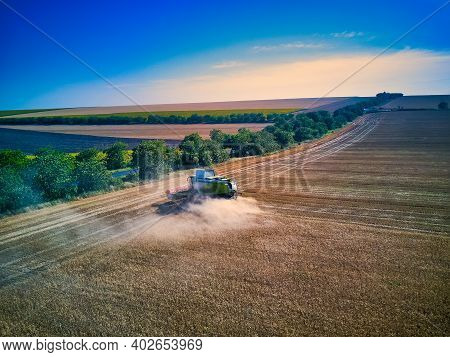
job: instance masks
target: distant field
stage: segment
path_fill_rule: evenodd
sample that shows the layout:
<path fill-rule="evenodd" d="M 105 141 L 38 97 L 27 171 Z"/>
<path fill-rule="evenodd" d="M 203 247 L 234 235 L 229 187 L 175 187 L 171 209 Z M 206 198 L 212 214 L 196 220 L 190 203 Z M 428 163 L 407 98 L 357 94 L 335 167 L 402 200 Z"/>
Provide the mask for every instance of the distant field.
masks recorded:
<path fill-rule="evenodd" d="M 19 115 L 24 114 L 35 113 L 45 111 L 49 111 L 49 109 L 32 109 L 28 110 L 0 110 L 0 117 L 7 116 Z"/>
<path fill-rule="evenodd" d="M 239 101 L 199 103 L 160 104 L 136 106 L 138 105 L 121 106 L 99 107 L 70 108 L 44 111 L 37 114 L 31 113 L 18 114 L 17 117 L 65 116 L 84 115 L 113 114 L 122 114 L 139 113 L 136 115 L 142 115 L 142 113 L 159 112 L 193 112 L 197 113 L 200 111 L 230 111 L 235 112 L 241 110 L 255 110 L 260 113 L 263 110 L 279 110 L 284 109 L 290 111 L 294 108 L 312 108 L 349 99 L 351 97 L 331 97 L 327 98 L 301 98 L 285 99 L 263 100 Z"/>
<path fill-rule="evenodd" d="M 249 109 L 211 110 L 177 111 L 165 111 L 143 112 L 114 113 L 110 114 L 98 114 L 82 115 L 66 116 L 69 117 L 78 117 L 82 116 L 97 117 L 109 117 L 113 116 L 128 117 L 146 117 L 151 114 L 162 116 L 172 116 L 170 115 L 188 117 L 194 114 L 197 114 L 203 116 L 209 115 L 214 116 L 224 116 L 234 114 L 259 113 L 267 114 L 274 113 L 288 113 L 300 110 L 302 110 L 298 108 L 262 108 L 258 109 Z"/>
<path fill-rule="evenodd" d="M 76 135 L 70 135 L 59 133 L 50 133 L 35 131 L 0 128 L 0 150 L 5 149 L 10 149 L 21 150 L 28 154 L 33 154 L 39 149 L 45 147 L 49 147 L 66 152 L 77 152 L 81 150 L 93 147 L 103 149 L 111 145 L 115 142 L 120 140 L 126 143 L 130 149 L 138 145 L 141 139 L 133 138 L 123 138 L 119 139 L 114 137 L 100 136 Z M 176 145 L 180 142 L 176 140 L 166 140 L 167 144 L 172 146 Z"/>
<path fill-rule="evenodd" d="M 353 97 L 351 98 L 350 98 L 339 101 L 328 103 L 318 106 L 312 106 L 311 108 L 302 110 L 302 112 L 310 112 L 322 110 L 333 112 L 336 110 L 348 105 L 352 105 L 362 101 L 368 100 L 370 98 L 366 97 Z"/>
<path fill-rule="evenodd" d="M 42 132 L 53 133 L 83 135 L 102 137 L 129 138 L 134 139 L 151 139 L 182 140 L 186 135 L 197 132 L 203 137 L 208 137 L 211 129 L 218 129 L 228 133 L 235 133 L 241 128 L 248 128 L 254 131 L 258 131 L 270 124 L 260 123 L 236 123 L 234 124 L 170 124 L 166 125 L 160 124 L 154 124 L 150 125 L 146 124 L 116 125 L 43 125 L 9 126 L 5 125 L 0 128 L 11 129 L 17 129 L 14 131 Z"/>
<path fill-rule="evenodd" d="M 406 96 L 395 99 L 382 107 L 396 109 L 400 107 L 404 109 L 438 109 L 438 104 L 443 101 L 444 101 L 450 104 L 450 95 L 428 95 L 424 96 Z"/>

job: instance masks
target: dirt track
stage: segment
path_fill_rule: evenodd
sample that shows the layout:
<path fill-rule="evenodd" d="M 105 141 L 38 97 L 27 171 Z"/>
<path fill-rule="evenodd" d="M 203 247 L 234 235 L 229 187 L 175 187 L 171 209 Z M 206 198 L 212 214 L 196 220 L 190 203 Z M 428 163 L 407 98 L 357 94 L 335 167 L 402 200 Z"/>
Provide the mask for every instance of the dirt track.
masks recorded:
<path fill-rule="evenodd" d="M 164 201 L 164 190 L 184 183 L 186 173 L 180 173 L 160 182 L 52 207 L 0 220 L 0 334 L 138 335 L 448 335 L 449 219 L 449 118 L 446 112 L 399 112 L 367 115 L 333 137 L 269 157 L 232 161 L 217 169 L 236 178 L 244 193 L 236 208 L 243 217 L 227 216 L 234 202 L 218 207 L 219 215 L 210 221 L 210 209 L 177 215 L 159 215 L 155 213 Z"/>

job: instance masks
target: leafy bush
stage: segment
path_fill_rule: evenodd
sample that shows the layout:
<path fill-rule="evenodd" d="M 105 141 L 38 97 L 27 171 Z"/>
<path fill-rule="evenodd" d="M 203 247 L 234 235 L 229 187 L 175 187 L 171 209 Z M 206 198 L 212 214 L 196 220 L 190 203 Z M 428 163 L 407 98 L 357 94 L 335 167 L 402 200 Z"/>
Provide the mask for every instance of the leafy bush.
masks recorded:
<path fill-rule="evenodd" d="M 189 167 L 196 166 L 210 166 L 215 163 L 219 163 L 224 161 L 229 157 L 227 152 L 224 149 L 221 143 L 215 140 L 205 140 L 196 132 L 185 137 L 179 146 L 181 153 L 182 164 Z"/>
<path fill-rule="evenodd" d="M 128 166 L 131 160 L 128 153 L 126 144 L 122 142 L 115 142 L 112 146 L 105 150 L 106 158 L 106 165 L 109 170 L 113 170 L 123 168 Z"/>
<path fill-rule="evenodd" d="M 221 144 L 225 141 L 226 137 L 226 134 L 221 131 L 222 130 L 216 129 L 212 129 L 210 133 L 210 139 L 217 142 Z"/>
<path fill-rule="evenodd" d="M 143 141 L 133 150 L 133 162 L 135 166 L 139 168 L 139 177 L 141 180 L 156 179 L 160 178 L 163 174 L 168 172 L 171 168 L 172 164 L 172 157 L 170 149 L 167 146 L 164 141 L 158 140 L 154 140 L 152 141 Z"/>
<path fill-rule="evenodd" d="M 180 144 L 179 147 L 182 153 L 182 161 L 184 165 L 191 166 L 198 166 L 200 163 L 200 156 L 203 146 L 203 140 L 198 133 L 192 133 L 194 134 L 187 135 Z"/>
<path fill-rule="evenodd" d="M 17 170 L 10 167 L 2 167 L 0 170 L 0 212 L 4 212 L 10 210 L 14 210 L 35 203 L 39 201 L 39 195 L 33 192 L 30 186 L 26 185 L 20 174 Z"/>
<path fill-rule="evenodd" d="M 33 181 L 36 187 L 41 190 L 45 198 L 50 200 L 69 197 L 75 195 L 77 190 L 74 173 L 75 165 L 75 161 L 73 157 L 58 151 L 49 149 L 45 149 L 38 152 L 37 156 L 33 163 L 34 176 Z"/>
<path fill-rule="evenodd" d="M 181 150 L 178 147 L 170 149 L 170 153 L 172 168 L 174 170 L 178 170 L 182 168 L 183 166 L 183 161 L 182 156 L 183 154 Z"/>
<path fill-rule="evenodd" d="M 90 148 L 83 150 L 76 155 L 76 160 L 79 162 L 87 161 L 92 159 L 100 161 L 106 162 L 107 155 L 103 152 L 95 148 Z"/>
<path fill-rule="evenodd" d="M 200 157 L 200 163 L 203 160 L 205 166 L 209 166 L 212 164 L 220 163 L 227 160 L 229 156 L 227 152 L 220 143 L 217 142 L 212 140 L 204 140 L 203 143 L 203 151 L 211 158 L 211 162 L 210 164 L 206 164 L 206 162 L 205 158 Z"/>
<path fill-rule="evenodd" d="M 75 175 L 77 182 L 78 192 L 83 193 L 91 191 L 97 191 L 106 189 L 109 185 L 112 179 L 111 173 L 107 171 L 105 164 L 100 160 L 94 157 L 81 161 L 77 163 L 75 171 Z"/>
<path fill-rule="evenodd" d="M 19 170 L 23 169 L 28 166 L 31 161 L 24 153 L 19 150 L 13 150 L 8 149 L 4 150 L 0 150 L 0 168 L 8 167 L 13 168 Z"/>

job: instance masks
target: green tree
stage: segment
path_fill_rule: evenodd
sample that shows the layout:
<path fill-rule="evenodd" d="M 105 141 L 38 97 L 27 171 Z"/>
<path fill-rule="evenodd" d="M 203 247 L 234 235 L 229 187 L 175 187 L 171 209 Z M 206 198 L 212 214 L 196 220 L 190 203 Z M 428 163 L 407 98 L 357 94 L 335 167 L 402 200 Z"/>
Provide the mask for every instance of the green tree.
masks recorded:
<path fill-rule="evenodd" d="M 197 133 L 192 133 L 194 134 L 187 135 L 180 144 L 179 147 L 182 153 L 183 164 L 191 166 L 198 166 L 201 162 L 201 152 L 203 151 L 204 141 L 201 136 Z"/>
<path fill-rule="evenodd" d="M 302 142 L 307 140 L 311 140 L 314 138 L 314 134 L 313 129 L 312 129 L 309 127 L 301 127 L 297 129 L 294 134 L 294 138 L 296 142 Z"/>
<path fill-rule="evenodd" d="M 269 132 L 265 131 L 262 131 L 254 133 L 253 138 L 253 143 L 261 147 L 263 152 L 261 153 L 270 153 L 280 149 L 280 145 L 277 142 L 273 134 Z"/>
<path fill-rule="evenodd" d="M 182 152 L 178 147 L 174 148 L 169 149 L 169 153 L 171 158 L 171 165 L 173 170 L 178 170 L 182 168 L 183 167 L 183 163 Z"/>
<path fill-rule="evenodd" d="M 242 142 L 243 143 L 251 142 L 252 140 L 253 132 L 247 128 L 241 128 L 238 130 L 237 137 L 238 141 Z"/>
<path fill-rule="evenodd" d="M 209 140 L 203 140 L 203 141 L 198 154 L 199 164 L 203 166 L 210 166 L 215 163 L 219 163 L 224 161 L 228 158 L 228 154 L 221 144 L 215 141 Z"/>
<path fill-rule="evenodd" d="M 288 131 L 280 129 L 277 128 L 274 132 L 273 134 L 277 142 L 282 148 L 286 148 L 294 144 L 295 142 L 294 138 L 294 134 L 292 131 Z"/>
<path fill-rule="evenodd" d="M 0 150 L 0 168 L 7 167 L 13 168 L 19 170 L 24 169 L 31 161 L 23 152 L 19 150 L 14 150 L 6 149 L 4 150 Z"/>
<path fill-rule="evenodd" d="M 200 152 L 201 148 L 197 147 L 194 141 L 187 141 L 183 143 L 182 148 L 180 146 L 180 149 L 182 153 L 182 161 L 183 165 L 192 166 L 198 166 L 200 163 Z"/>
<path fill-rule="evenodd" d="M 46 149 L 39 151 L 36 158 L 33 162 L 34 175 L 33 180 L 36 187 L 42 191 L 45 198 L 50 200 L 55 199 L 69 197 L 75 194 L 77 190 L 74 174 L 75 162 L 74 158 L 67 154 L 51 149 Z"/>
<path fill-rule="evenodd" d="M 109 170 L 113 170 L 123 168 L 127 166 L 130 162 L 129 156 L 127 152 L 127 145 L 122 142 L 115 142 L 112 146 L 105 150 L 106 158 L 106 165 Z"/>
<path fill-rule="evenodd" d="M 448 110 L 448 103 L 443 101 L 442 103 L 441 101 L 438 105 L 438 109 L 441 110 Z"/>
<path fill-rule="evenodd" d="M 77 162 L 87 161 L 93 159 L 101 161 L 106 161 L 106 154 L 99 150 L 95 148 L 90 148 L 80 151 L 76 157 Z"/>
<path fill-rule="evenodd" d="M 167 146 L 164 141 L 158 140 L 153 140 L 151 141 L 143 141 L 137 146 L 133 152 L 133 160 L 139 169 L 139 177 L 141 180 L 156 179 L 160 178 L 162 175 L 170 170 L 171 160 L 170 150 Z"/>
<path fill-rule="evenodd" d="M 9 167 L 2 167 L 0 170 L 0 212 L 4 212 L 10 210 L 14 210 L 35 203 L 39 200 L 39 196 L 32 191 L 31 187 L 25 184 L 20 174 L 16 169 Z"/>
<path fill-rule="evenodd" d="M 111 173 L 107 169 L 104 163 L 100 160 L 94 157 L 78 162 L 76 166 L 75 172 L 75 176 L 77 181 L 78 187 L 78 191 L 81 193 L 92 191 L 98 191 L 106 189 L 111 182 L 112 178 Z"/>
<path fill-rule="evenodd" d="M 227 160 L 229 157 L 229 155 L 226 149 L 224 149 L 223 145 L 220 143 L 216 141 L 210 140 L 204 140 L 203 146 L 202 150 L 205 152 L 209 152 L 210 158 L 211 156 L 212 163 L 220 163 Z M 203 165 L 208 166 L 208 163 Z"/>
<path fill-rule="evenodd" d="M 347 119 L 343 116 L 342 115 L 338 115 L 334 117 L 333 118 L 333 122 L 332 126 L 334 130 L 335 129 L 339 128 L 343 126 L 347 123 Z"/>
<path fill-rule="evenodd" d="M 327 125 L 323 122 L 318 122 L 315 124 L 316 136 L 317 137 L 321 137 L 326 134 L 328 130 Z"/>
<path fill-rule="evenodd" d="M 199 154 L 199 161 L 200 165 L 205 166 L 211 166 L 213 163 L 213 158 L 211 152 L 207 150 L 201 150 L 201 152 Z"/>
<path fill-rule="evenodd" d="M 222 130 L 217 129 L 213 129 L 212 131 L 211 129 L 210 136 L 211 140 L 215 141 L 219 143 L 223 143 L 224 142 L 226 138 L 226 134 L 221 131 Z"/>

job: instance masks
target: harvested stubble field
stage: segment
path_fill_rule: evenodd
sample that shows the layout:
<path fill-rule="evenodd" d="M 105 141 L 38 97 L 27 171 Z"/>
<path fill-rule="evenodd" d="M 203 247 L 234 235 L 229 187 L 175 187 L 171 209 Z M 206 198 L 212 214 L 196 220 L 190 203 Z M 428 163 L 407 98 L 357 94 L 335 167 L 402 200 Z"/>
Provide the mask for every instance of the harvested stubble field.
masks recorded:
<path fill-rule="evenodd" d="M 299 111 L 300 112 L 311 112 L 323 110 L 331 112 L 333 112 L 338 109 L 342 108 L 345 106 L 352 105 L 365 100 L 372 99 L 369 97 L 353 97 L 349 98 L 344 98 L 344 99 L 340 101 L 336 101 L 328 103 L 324 103 L 324 104 L 319 101 L 317 104 L 312 103 L 307 107 L 303 110 Z"/>
<path fill-rule="evenodd" d="M 449 197 L 450 119 L 448 113 L 423 111 L 369 114 L 327 139 L 268 157 L 232 161 L 218 167 L 219 171 L 236 177 L 244 195 L 236 201 L 211 200 L 174 214 L 165 209 L 164 189 L 185 183 L 186 172 L 176 173 L 162 181 L 6 218 L 0 221 L 0 332 L 4 335 L 440 335 L 449 336 Z"/>
<path fill-rule="evenodd" d="M 152 139 L 181 140 L 187 135 L 197 132 L 204 138 L 208 138 L 211 130 L 218 129 L 226 133 L 237 133 L 240 128 L 247 128 L 253 131 L 258 131 L 270 124 L 262 123 L 235 123 L 233 124 L 151 124 L 112 125 L 17 125 L 8 125 L 0 126 L 0 130 L 5 129 L 24 130 L 28 131 L 80 135 L 87 135 L 99 137 L 119 138 L 140 139 Z"/>
<path fill-rule="evenodd" d="M 423 96 L 405 96 L 397 98 L 391 101 L 382 107 L 394 109 L 400 108 L 407 109 L 438 109 L 439 102 L 450 102 L 450 95 L 427 95 Z"/>

